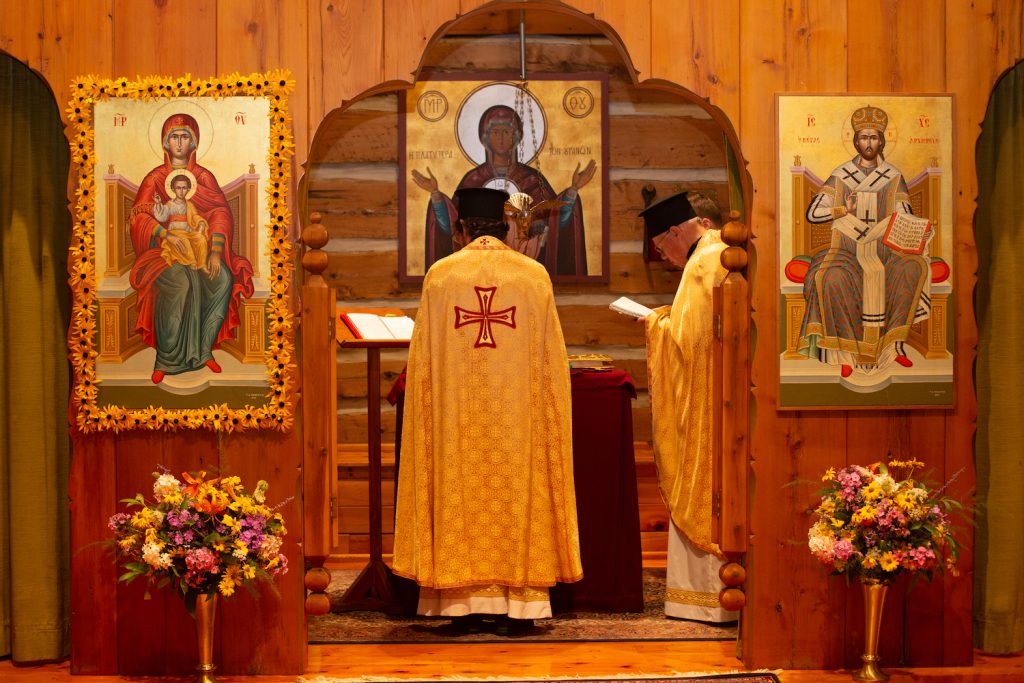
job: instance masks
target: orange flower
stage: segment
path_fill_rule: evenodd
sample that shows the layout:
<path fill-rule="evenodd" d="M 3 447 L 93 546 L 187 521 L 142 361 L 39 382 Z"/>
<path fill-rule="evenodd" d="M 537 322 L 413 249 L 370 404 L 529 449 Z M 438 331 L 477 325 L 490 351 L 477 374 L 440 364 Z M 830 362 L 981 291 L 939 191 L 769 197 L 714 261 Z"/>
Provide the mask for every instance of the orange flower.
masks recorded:
<path fill-rule="evenodd" d="M 213 486 L 208 485 L 202 488 L 197 498 L 191 503 L 194 510 L 212 515 L 216 515 L 224 511 L 228 506 L 228 496 L 223 492 Z M 208 482 L 211 484 L 215 482 Z"/>
<path fill-rule="evenodd" d="M 182 478 L 189 484 L 183 489 L 183 493 L 194 498 L 198 496 L 199 490 L 203 483 L 203 480 L 206 474 L 205 470 L 197 473 L 196 477 L 193 477 L 189 472 L 182 473 Z"/>

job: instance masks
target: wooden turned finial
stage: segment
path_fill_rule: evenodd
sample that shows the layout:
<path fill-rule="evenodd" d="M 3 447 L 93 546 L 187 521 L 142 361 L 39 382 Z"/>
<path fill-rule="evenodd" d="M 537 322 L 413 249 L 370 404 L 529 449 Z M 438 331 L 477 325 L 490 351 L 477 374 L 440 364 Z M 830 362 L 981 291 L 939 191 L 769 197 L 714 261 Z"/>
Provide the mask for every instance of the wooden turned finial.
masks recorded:
<path fill-rule="evenodd" d="M 321 250 L 328 242 L 329 237 L 326 227 L 322 225 L 322 214 L 314 211 L 310 216 L 310 224 L 302 231 L 302 240 L 307 249 L 302 258 L 303 268 L 312 275 L 319 275 L 325 270 L 328 264 L 327 254 Z"/>
<path fill-rule="evenodd" d="M 331 581 L 331 577 L 328 571 L 321 567 L 311 567 L 304 576 L 304 586 L 310 591 L 307 595 L 304 605 L 307 614 L 317 616 L 325 614 L 330 610 L 330 599 L 326 594 L 326 590 Z"/>
<path fill-rule="evenodd" d="M 746 571 L 743 566 L 735 562 L 730 562 L 722 565 L 719 571 L 719 575 L 720 579 L 725 586 L 731 588 L 738 587 L 744 583 L 746 578 Z"/>
<path fill-rule="evenodd" d="M 742 271 L 746 266 L 748 261 L 747 253 L 742 247 L 736 246 L 730 246 L 723 251 L 720 258 L 722 265 L 728 270 L 732 272 Z"/>
<path fill-rule="evenodd" d="M 730 216 L 730 220 L 722 227 L 721 232 L 722 241 L 730 246 L 742 246 L 746 241 L 748 237 L 748 231 L 746 226 L 742 223 L 738 221 L 738 216 L 733 211 Z"/>
<path fill-rule="evenodd" d="M 746 597 L 743 591 L 737 588 L 723 588 L 719 594 L 719 603 L 723 609 L 730 611 L 738 611 L 744 608 L 746 601 Z"/>
<path fill-rule="evenodd" d="M 722 241 L 729 246 L 722 252 L 721 259 L 722 265 L 732 272 L 740 271 L 747 266 L 748 258 L 744 245 L 748 237 L 747 227 L 739 221 L 739 213 L 733 209 L 729 214 L 729 222 L 724 225 L 721 230 Z"/>

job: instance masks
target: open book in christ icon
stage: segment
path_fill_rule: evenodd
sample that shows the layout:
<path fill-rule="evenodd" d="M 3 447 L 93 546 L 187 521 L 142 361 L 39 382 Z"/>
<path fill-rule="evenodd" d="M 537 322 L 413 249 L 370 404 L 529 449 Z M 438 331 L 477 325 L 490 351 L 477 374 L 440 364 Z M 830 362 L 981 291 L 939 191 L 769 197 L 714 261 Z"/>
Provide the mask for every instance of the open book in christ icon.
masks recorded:
<path fill-rule="evenodd" d="M 923 254 L 931 231 L 931 224 L 928 219 L 910 214 L 897 212 L 892 214 L 882 240 L 883 244 L 901 253 L 918 255 Z"/>

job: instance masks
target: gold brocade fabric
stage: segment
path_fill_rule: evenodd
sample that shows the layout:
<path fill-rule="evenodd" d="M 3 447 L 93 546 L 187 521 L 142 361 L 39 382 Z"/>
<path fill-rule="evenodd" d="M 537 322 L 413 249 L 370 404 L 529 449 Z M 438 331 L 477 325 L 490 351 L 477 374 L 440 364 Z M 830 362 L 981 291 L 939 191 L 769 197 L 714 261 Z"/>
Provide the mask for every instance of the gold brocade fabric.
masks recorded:
<path fill-rule="evenodd" d="M 665 597 L 667 602 L 672 602 L 687 605 L 692 605 L 714 609 L 721 609 L 718 593 L 692 591 L 676 588 L 666 587 L 666 592 Z"/>
<path fill-rule="evenodd" d="M 407 387 L 395 534 L 394 571 L 432 589 L 491 585 L 540 587 L 582 579 L 572 467 L 570 377 L 565 347 L 549 276 L 539 263 L 514 251 L 492 237 L 481 237 L 460 251 L 433 264 L 425 279 L 408 358 Z"/>
<path fill-rule="evenodd" d="M 713 469 L 712 360 L 713 323 L 712 316 L 712 289 L 726 277 L 728 271 L 721 265 L 720 256 L 725 247 L 718 230 L 709 230 L 702 238 L 686 265 L 672 306 L 658 308 L 646 319 L 647 329 L 649 390 L 652 412 L 654 449 L 660 488 L 673 522 L 694 546 L 721 556 L 721 551 L 711 538 L 711 502 Z"/>

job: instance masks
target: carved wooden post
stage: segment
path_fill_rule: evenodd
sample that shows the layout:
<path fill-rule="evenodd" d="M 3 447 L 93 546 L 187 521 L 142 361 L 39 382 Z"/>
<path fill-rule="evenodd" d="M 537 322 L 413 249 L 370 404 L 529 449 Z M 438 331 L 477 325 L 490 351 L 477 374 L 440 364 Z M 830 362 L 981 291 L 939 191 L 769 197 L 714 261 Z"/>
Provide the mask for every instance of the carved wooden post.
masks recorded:
<path fill-rule="evenodd" d="M 722 229 L 722 239 L 729 246 L 722 252 L 721 263 L 730 271 L 721 285 L 715 292 L 715 372 L 714 390 L 716 403 L 715 466 L 715 505 L 717 533 L 720 548 L 728 555 L 740 555 L 747 551 L 748 472 L 749 388 L 749 286 L 744 274 L 748 259 L 745 244 L 748 233 L 746 226 L 738 222 L 739 214 L 733 210 L 728 223 Z M 735 565 L 725 565 L 731 570 L 722 578 L 728 587 L 719 594 L 720 601 L 725 609 L 736 610 L 742 608 L 746 600 L 736 581 Z"/>
<path fill-rule="evenodd" d="M 326 283 L 321 274 L 328 265 L 327 254 L 321 250 L 328 242 L 328 232 L 321 223 L 322 215 L 315 212 L 310 215 L 310 224 L 302 231 L 302 240 L 306 248 L 301 262 L 307 274 L 302 290 L 301 345 L 301 391 L 303 434 L 303 489 L 304 503 L 303 542 L 306 571 L 304 582 L 309 591 L 305 603 L 306 613 L 316 615 L 329 612 L 330 603 L 325 591 L 330 581 L 330 575 L 323 567 L 332 546 L 331 530 L 336 439 L 336 360 L 334 331 L 335 293 Z"/>

